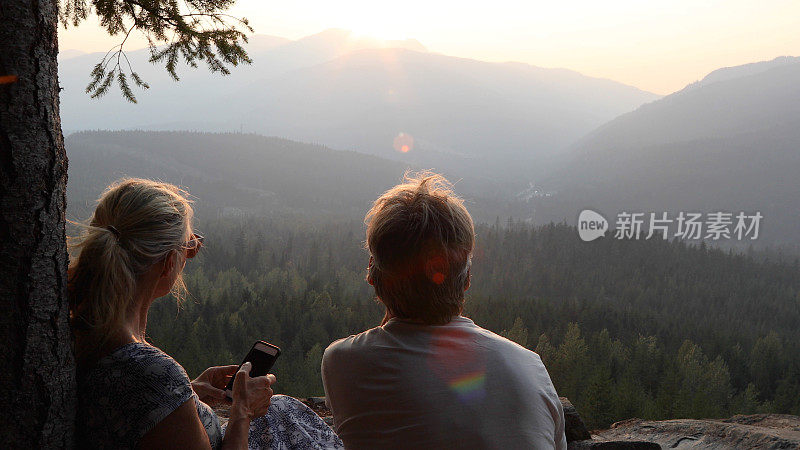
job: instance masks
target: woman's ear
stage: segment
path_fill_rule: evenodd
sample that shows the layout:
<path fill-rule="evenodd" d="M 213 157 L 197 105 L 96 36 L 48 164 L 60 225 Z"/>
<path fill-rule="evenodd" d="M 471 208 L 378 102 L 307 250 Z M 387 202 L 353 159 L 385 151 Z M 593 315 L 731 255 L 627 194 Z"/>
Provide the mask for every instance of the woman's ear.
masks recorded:
<path fill-rule="evenodd" d="M 173 249 L 164 259 L 163 264 L 160 276 L 162 278 L 167 278 L 171 277 L 174 270 L 176 266 L 176 259 L 175 257 L 176 253 Z"/>
<path fill-rule="evenodd" d="M 469 289 L 471 281 L 471 268 L 468 268 L 467 271 L 466 276 L 466 280 L 465 284 L 464 291 L 466 291 Z"/>
<path fill-rule="evenodd" d="M 368 266 L 368 272 L 367 277 L 366 279 L 369 285 L 374 286 L 374 281 L 370 275 L 374 260 L 372 256 L 370 256 Z"/>

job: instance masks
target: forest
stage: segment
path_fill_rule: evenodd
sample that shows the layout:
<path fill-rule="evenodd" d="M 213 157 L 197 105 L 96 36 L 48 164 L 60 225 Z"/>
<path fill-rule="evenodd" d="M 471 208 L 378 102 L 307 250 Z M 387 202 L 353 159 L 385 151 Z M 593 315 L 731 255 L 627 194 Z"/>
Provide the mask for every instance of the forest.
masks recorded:
<path fill-rule="evenodd" d="M 535 226 L 522 221 L 499 221 L 477 225 L 471 289 L 467 292 L 465 314 L 479 324 L 541 354 L 559 394 L 571 399 L 590 428 L 602 428 L 617 420 L 636 417 L 649 419 L 727 417 L 737 413 L 774 412 L 800 414 L 800 329 L 800 263 L 797 259 L 754 252 L 737 253 L 676 241 L 637 241 L 602 238 L 590 243 L 580 241 L 575 228 L 563 223 Z M 237 364 L 255 340 L 263 338 L 284 350 L 273 370 L 277 377 L 276 392 L 302 397 L 323 395 L 319 365 L 323 351 L 332 341 L 379 325 L 383 312 L 365 278 L 368 255 L 363 247 L 364 225 L 358 221 L 306 219 L 221 216 L 199 221 L 197 228 L 207 239 L 200 256 L 188 262 L 185 274 L 188 295 L 176 302 L 174 298 L 161 299 L 151 310 L 148 325 L 149 340 L 177 359 L 193 377 L 210 365 Z"/>

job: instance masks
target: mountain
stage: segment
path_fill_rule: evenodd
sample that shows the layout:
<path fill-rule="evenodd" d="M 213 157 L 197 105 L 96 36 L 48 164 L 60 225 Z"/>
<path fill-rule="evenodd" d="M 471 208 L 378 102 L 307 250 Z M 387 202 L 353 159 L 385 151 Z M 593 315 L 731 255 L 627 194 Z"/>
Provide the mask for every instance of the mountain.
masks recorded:
<path fill-rule="evenodd" d="M 791 64 L 795 64 L 800 61 L 800 57 L 782 56 L 769 61 L 764 61 L 751 63 L 738 66 L 721 68 L 713 71 L 697 83 L 691 84 L 686 88 L 691 88 L 700 85 L 705 85 L 720 81 L 756 74 L 773 68 Z"/>
<path fill-rule="evenodd" d="M 72 220 L 89 217 L 95 202 L 106 186 L 116 179 L 128 176 L 162 180 L 185 187 L 195 199 L 198 216 L 205 218 L 230 215 L 265 216 L 302 215 L 306 217 L 338 217 L 350 220 L 361 220 L 374 199 L 387 189 L 398 183 L 409 165 L 351 151 L 333 150 L 322 146 L 251 134 L 223 133 L 122 131 L 85 131 L 71 134 L 64 139 L 69 160 L 68 217 Z M 466 197 L 476 220 L 489 221 L 498 216 L 510 215 L 511 208 L 522 205 L 504 198 L 497 187 L 479 180 L 461 179 L 458 183 L 458 192 Z M 460 179 L 455 175 L 446 174 L 455 181 Z"/>
<path fill-rule="evenodd" d="M 115 90 L 99 101 L 90 99 L 83 91 L 90 69 L 101 57 L 100 53 L 68 59 L 61 64 L 62 122 L 66 130 L 97 129 L 122 129 L 240 131 L 255 132 L 379 155 L 426 167 L 512 177 L 526 182 L 544 172 L 559 151 L 593 128 L 658 96 L 632 87 L 562 69 L 546 69 L 518 63 L 490 63 L 427 52 L 418 41 L 384 41 L 360 38 L 344 30 L 330 30 L 295 41 L 275 42 L 273 46 L 252 51 L 253 65 L 235 68 L 229 77 L 210 75 L 204 70 L 181 70 L 181 83 L 171 82 L 161 68 L 147 64 L 148 50 L 130 52 L 131 64 L 153 88 L 146 92 L 135 91 L 140 104 L 127 104 Z M 414 138 L 407 155 L 393 150 L 393 141 L 401 132 Z"/>
<path fill-rule="evenodd" d="M 293 41 L 289 41 L 266 56 L 273 64 L 279 62 L 285 72 L 297 68 L 315 65 L 355 51 L 374 48 L 401 48 L 423 52 L 427 51 L 423 45 L 414 39 L 400 40 L 387 40 L 377 39 L 365 36 L 359 36 L 347 30 L 339 29 L 330 29 Z"/>
<path fill-rule="evenodd" d="M 357 153 L 331 150 L 321 146 L 247 134 L 219 134 L 182 132 L 103 131 L 74 133 L 67 137 L 65 143 L 70 164 L 68 190 L 69 212 L 72 217 L 87 217 L 94 205 L 94 201 L 109 183 L 121 177 L 130 176 L 162 180 L 183 186 L 195 197 L 198 210 L 205 216 L 246 213 L 266 214 L 288 212 L 302 212 L 332 214 L 366 209 L 367 204 L 402 175 L 404 167 L 400 164 Z"/>
<path fill-rule="evenodd" d="M 800 220 L 800 183 L 797 178 L 800 167 L 800 61 L 796 58 L 782 58 L 771 62 L 715 71 L 702 81 L 615 119 L 591 133 L 572 149 L 570 162 L 547 180 L 546 187 L 559 192 L 556 200 L 538 210 L 546 217 L 574 217 L 583 207 L 592 207 L 612 213 L 622 210 L 651 212 L 670 211 L 760 211 L 764 216 L 762 234 L 765 241 L 797 243 Z"/>
<path fill-rule="evenodd" d="M 546 69 L 518 63 L 491 63 L 403 49 L 369 49 L 347 54 L 329 62 L 296 70 L 286 75 L 243 88 L 236 97 L 249 99 L 250 109 L 238 102 L 228 105 L 229 129 L 239 125 L 245 129 L 269 135 L 276 134 L 411 162 L 422 166 L 470 168 L 472 173 L 495 168 L 494 175 L 516 169 L 518 177 L 535 177 L 540 168 L 579 136 L 611 118 L 657 96 L 612 81 L 587 77 L 564 69 Z M 412 136 L 413 142 L 407 154 L 401 154 L 392 142 L 401 133 Z"/>
<path fill-rule="evenodd" d="M 80 50 L 74 49 L 68 49 L 64 50 L 60 50 L 58 54 L 58 59 L 59 63 L 63 63 L 65 60 L 80 56 L 86 55 L 86 52 Z"/>

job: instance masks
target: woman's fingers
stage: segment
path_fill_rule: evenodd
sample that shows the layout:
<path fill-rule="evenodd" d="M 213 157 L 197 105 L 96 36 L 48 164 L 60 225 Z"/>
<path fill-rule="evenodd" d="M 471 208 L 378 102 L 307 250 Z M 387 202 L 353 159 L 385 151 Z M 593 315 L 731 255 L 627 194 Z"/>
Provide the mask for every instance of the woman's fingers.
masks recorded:
<path fill-rule="evenodd" d="M 228 365 L 224 366 L 218 366 L 208 369 L 212 371 L 210 375 L 211 384 L 216 388 L 224 388 L 228 383 L 232 377 L 237 373 L 238 365 Z"/>
<path fill-rule="evenodd" d="M 264 416 L 268 413 L 269 407 L 271 403 L 271 398 L 274 393 L 272 389 L 268 387 L 264 391 L 265 401 L 256 409 L 255 414 L 256 417 Z"/>
<path fill-rule="evenodd" d="M 216 388 L 211 386 L 209 386 L 207 391 L 206 394 L 211 397 L 217 400 L 222 400 L 226 398 L 225 392 L 221 389 Z"/>
<path fill-rule="evenodd" d="M 220 372 L 228 376 L 230 376 L 236 373 L 239 366 L 237 365 L 226 365 L 224 366 L 217 366 L 216 369 Z"/>
<path fill-rule="evenodd" d="M 236 373 L 234 381 L 234 390 L 240 390 L 245 388 L 247 384 L 249 377 L 249 373 L 252 367 L 251 362 L 245 362 Z"/>
<path fill-rule="evenodd" d="M 249 380 L 251 380 L 251 384 L 253 385 L 255 389 L 259 389 L 262 390 L 268 388 L 270 385 L 268 378 L 265 376 L 261 376 L 259 377 L 254 377 Z"/>
<path fill-rule="evenodd" d="M 265 376 L 254 377 L 250 377 L 249 374 L 252 369 L 252 364 L 247 362 L 238 370 L 234 384 L 234 401 L 241 401 L 245 403 L 252 412 L 251 418 L 259 417 L 267 414 L 269 406 L 271 402 L 271 398 L 274 393 L 271 386 L 276 380 L 275 374 L 269 374 Z"/>
<path fill-rule="evenodd" d="M 252 368 L 252 364 L 249 361 L 242 364 L 237 373 L 238 378 L 238 374 L 244 372 L 245 375 L 249 375 L 250 372 Z"/>

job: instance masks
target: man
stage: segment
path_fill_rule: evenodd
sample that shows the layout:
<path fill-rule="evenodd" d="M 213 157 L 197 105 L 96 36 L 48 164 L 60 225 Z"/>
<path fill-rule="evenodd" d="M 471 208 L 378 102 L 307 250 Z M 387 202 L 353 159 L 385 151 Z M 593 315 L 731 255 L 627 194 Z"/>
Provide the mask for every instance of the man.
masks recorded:
<path fill-rule="evenodd" d="M 476 325 L 462 314 L 465 292 L 470 286 L 470 264 L 474 241 L 473 222 L 461 199 L 455 196 L 449 183 L 441 175 L 426 173 L 416 177 L 410 177 L 378 198 L 366 216 L 368 249 L 371 253 L 367 279 L 386 311 L 382 326 L 333 342 L 325 351 L 322 364 L 322 376 L 328 403 L 333 413 L 335 428 L 347 449 L 421 448 L 566 449 L 562 407 L 545 367 L 537 354 Z"/>

